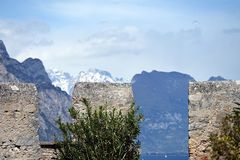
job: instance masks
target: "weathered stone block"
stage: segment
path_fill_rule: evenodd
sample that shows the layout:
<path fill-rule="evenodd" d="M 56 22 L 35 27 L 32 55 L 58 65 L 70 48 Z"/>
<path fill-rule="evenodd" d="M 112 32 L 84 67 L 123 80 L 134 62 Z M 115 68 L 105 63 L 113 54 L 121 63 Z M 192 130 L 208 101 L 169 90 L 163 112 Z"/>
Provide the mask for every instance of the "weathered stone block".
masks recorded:
<path fill-rule="evenodd" d="M 93 106 L 107 105 L 109 107 L 115 107 L 116 109 L 120 109 L 124 112 L 128 111 L 128 110 L 130 106 L 132 102 L 133 104 L 133 96 L 132 91 L 131 84 L 126 84 L 106 83 L 97 83 L 81 82 L 76 84 L 73 93 L 73 97 L 72 104 L 75 108 L 81 110 L 79 111 L 83 111 L 86 109 L 85 108 L 80 100 L 83 98 L 87 98 L 91 103 L 92 107 Z M 107 109 L 111 109 L 113 108 L 109 108 Z"/>
<path fill-rule="evenodd" d="M 53 142 L 45 142 L 41 141 L 40 143 L 41 149 L 41 156 L 40 160 L 57 160 L 57 149 L 56 151 L 57 145 Z"/>
<path fill-rule="evenodd" d="M 240 102 L 240 81 L 217 81 L 213 82 L 207 81 L 209 82 L 191 82 L 189 86 L 189 148 L 190 160 L 210 159 L 209 155 L 210 151 L 209 142 L 209 137 L 210 133 L 215 132 L 219 127 L 221 120 L 227 113 L 231 113 L 232 109 L 237 106 L 234 102 Z"/>
<path fill-rule="evenodd" d="M 37 92 L 36 88 L 33 84 L 13 83 L 4 83 L 0 85 L 0 160 L 9 159 L 25 160 L 28 159 L 39 159 L 41 155 L 39 141 L 37 132 L 38 128 L 37 109 Z"/>

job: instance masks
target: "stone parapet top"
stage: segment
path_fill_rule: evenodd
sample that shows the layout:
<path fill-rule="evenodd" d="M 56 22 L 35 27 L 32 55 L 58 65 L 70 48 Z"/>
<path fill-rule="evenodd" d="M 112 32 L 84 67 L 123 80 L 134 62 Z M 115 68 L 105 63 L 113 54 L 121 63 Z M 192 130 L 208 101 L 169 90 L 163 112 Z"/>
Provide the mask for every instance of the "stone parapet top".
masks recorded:
<path fill-rule="evenodd" d="M 109 111 L 113 109 L 113 107 L 118 110 L 120 110 L 124 113 L 127 113 L 132 103 L 134 102 L 133 97 L 132 88 L 130 83 L 98 83 L 84 82 L 80 82 L 75 85 L 72 97 L 72 103 L 73 107 L 74 107 L 81 112 L 85 112 L 85 106 L 82 104 L 81 99 L 84 98 L 88 99 L 91 104 L 91 106 L 95 107 L 102 106 L 107 106 L 107 110 L 109 110 Z"/>

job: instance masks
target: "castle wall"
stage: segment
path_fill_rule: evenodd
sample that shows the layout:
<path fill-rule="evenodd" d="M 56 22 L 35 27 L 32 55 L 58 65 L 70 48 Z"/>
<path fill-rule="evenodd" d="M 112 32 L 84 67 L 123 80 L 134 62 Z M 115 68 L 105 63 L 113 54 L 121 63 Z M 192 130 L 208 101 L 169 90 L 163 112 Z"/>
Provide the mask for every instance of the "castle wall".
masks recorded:
<path fill-rule="evenodd" d="M 38 128 L 37 109 L 37 91 L 34 85 L 30 84 L 14 83 L 10 83 L 6 84 L 0 84 L 0 160 L 9 159 L 16 159 L 20 160 L 31 159 L 52 159 L 56 158 L 55 145 L 48 143 L 41 144 L 41 149 L 37 133 Z M 231 112 L 233 108 L 237 106 L 235 102 L 240 103 L 240 81 L 219 81 L 217 82 L 194 82 L 189 84 L 189 146 L 190 160 L 209 159 L 210 148 L 208 139 L 211 132 L 215 132 L 219 127 L 221 120 L 226 114 Z M 85 83 L 77 83 L 74 89 L 72 103 L 75 108 L 82 110 L 84 110 L 84 105 L 80 102 L 81 98 L 85 98 L 89 99 L 92 105 L 95 106 L 103 105 L 107 104 L 110 108 L 115 107 L 120 109 L 126 112 L 133 101 L 132 89 L 130 84 L 91 83 L 83 82 Z"/>
<path fill-rule="evenodd" d="M 36 159 L 47 160 L 52 159 L 56 159 L 56 144 L 49 142 L 39 142 L 37 131 L 38 131 L 39 124 L 37 116 L 38 100 L 37 95 L 37 91 L 34 85 L 30 84 L 16 83 L 2 83 L 0 86 L 0 160 L 9 159 L 13 159 L 24 160 L 29 159 L 33 160 Z M 106 104 L 110 107 L 115 107 L 121 109 L 123 112 L 128 110 L 129 107 L 133 101 L 131 86 L 130 84 L 119 84 L 97 83 L 77 83 L 74 90 L 73 97 L 73 104 L 76 108 L 84 110 L 80 99 L 84 97 L 90 100 L 93 106 L 105 105 Z"/>
<path fill-rule="evenodd" d="M 6 84 L 0 84 L 0 160 L 8 159 L 12 159 L 23 160 L 31 159 L 32 160 L 40 158 L 40 149 L 39 140 L 37 132 L 38 128 L 37 109 L 37 92 L 36 88 L 33 84 L 11 83 Z"/>
<path fill-rule="evenodd" d="M 120 109 L 124 112 L 128 111 L 129 108 L 133 101 L 133 96 L 132 91 L 131 84 L 126 84 L 106 83 L 98 83 L 80 82 L 75 85 L 73 93 L 72 103 L 75 108 L 81 110 L 79 111 L 83 111 L 85 108 L 80 100 L 83 98 L 87 98 L 91 103 L 92 107 L 93 106 L 107 105 L 109 108 L 107 109 L 112 109 L 112 107 L 116 107 L 116 109 Z"/>
<path fill-rule="evenodd" d="M 210 133 L 214 132 L 218 129 L 222 119 L 227 113 L 231 113 L 232 109 L 237 106 L 234 102 L 240 103 L 240 81 L 217 81 L 213 82 L 191 82 L 189 86 L 189 148 L 190 160 L 205 160 L 210 159 L 209 153 L 210 153 L 209 141 L 209 137 Z"/>

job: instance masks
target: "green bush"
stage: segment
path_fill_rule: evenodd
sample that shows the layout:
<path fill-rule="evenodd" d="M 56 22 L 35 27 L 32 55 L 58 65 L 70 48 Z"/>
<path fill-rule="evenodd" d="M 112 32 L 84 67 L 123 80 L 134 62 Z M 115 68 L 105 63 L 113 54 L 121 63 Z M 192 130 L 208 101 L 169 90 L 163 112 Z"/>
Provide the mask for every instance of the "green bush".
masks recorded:
<path fill-rule="evenodd" d="M 240 108 L 238 107 L 239 108 L 234 108 L 233 113 L 230 114 L 225 117 L 222 121 L 219 132 L 210 135 L 210 143 L 212 150 L 211 154 L 211 158 L 214 160 L 224 159 L 229 160 L 240 160 Z"/>
<path fill-rule="evenodd" d="M 73 107 L 69 109 L 70 114 L 73 119 L 72 123 L 63 123 L 60 119 L 56 122 L 59 124 L 59 127 L 63 134 L 63 140 L 57 143 L 58 147 L 58 158 L 64 160 L 135 160 L 139 159 L 140 155 L 139 150 L 140 144 L 137 138 L 140 132 L 139 124 L 143 117 L 135 108 L 134 105 L 130 105 L 130 110 L 125 114 L 115 109 L 108 111 L 106 106 L 93 107 L 94 109 L 86 99 L 82 99 L 81 101 L 86 107 L 86 112 L 80 113 L 76 110 Z"/>

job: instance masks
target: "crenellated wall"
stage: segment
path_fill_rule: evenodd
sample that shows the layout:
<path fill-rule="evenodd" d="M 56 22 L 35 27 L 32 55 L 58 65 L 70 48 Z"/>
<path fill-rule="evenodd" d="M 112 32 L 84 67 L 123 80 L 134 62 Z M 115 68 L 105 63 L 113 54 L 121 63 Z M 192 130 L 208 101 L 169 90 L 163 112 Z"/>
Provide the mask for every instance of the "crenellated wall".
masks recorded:
<path fill-rule="evenodd" d="M 36 88 L 33 84 L 13 83 L 6 84 L 0 84 L 0 160 L 9 159 L 25 160 L 29 159 L 34 160 L 40 158 L 40 149 L 39 140 L 37 132 L 38 128 L 37 107 L 37 92 Z"/>
<path fill-rule="evenodd" d="M 32 84 L 16 83 L 1 83 L 0 86 L 0 160 L 10 159 L 19 160 L 45 160 L 56 159 L 56 147 L 55 143 L 49 142 L 39 142 L 39 138 L 37 132 L 39 127 L 38 114 L 38 100 L 36 87 Z M 98 105 L 96 106 L 108 104 L 109 107 L 115 107 L 122 110 L 123 112 L 127 111 L 129 107 L 133 101 L 133 97 L 131 88 L 131 84 L 121 84 L 99 83 L 77 83 L 74 90 L 73 97 L 73 104 L 77 109 L 85 110 L 80 101 L 81 98 L 88 98 L 91 102 L 93 106 Z"/>
<path fill-rule="evenodd" d="M 231 113 L 232 109 L 237 106 L 235 103 L 236 102 L 240 103 L 240 81 L 218 81 L 212 82 L 209 81 L 205 82 L 191 82 L 189 85 L 189 148 L 190 160 L 209 160 L 210 156 L 209 137 L 210 133 L 215 132 L 219 127 L 221 120 L 227 113 Z"/>
<path fill-rule="evenodd" d="M 35 86 L 31 84 L 15 83 L 2 83 L 0 86 L 0 160 L 11 159 L 25 160 L 26 159 L 38 159 L 47 160 L 56 158 L 56 144 L 45 142 L 40 144 L 37 133 L 38 125 L 37 111 L 38 107 L 37 91 Z M 231 112 L 233 108 L 237 106 L 235 102 L 240 103 L 240 81 L 218 81 L 216 82 L 191 82 L 189 85 L 189 146 L 190 160 L 206 160 L 211 158 L 209 156 L 210 150 L 208 138 L 209 138 L 209 134 L 217 130 L 222 119 L 226 114 Z M 105 105 L 106 104 L 110 107 L 116 107 L 126 112 L 133 101 L 132 89 L 130 84 L 93 83 L 77 83 L 74 88 L 72 103 L 77 109 L 84 110 L 84 107 L 80 101 L 82 97 L 89 99 L 93 106 Z"/>

